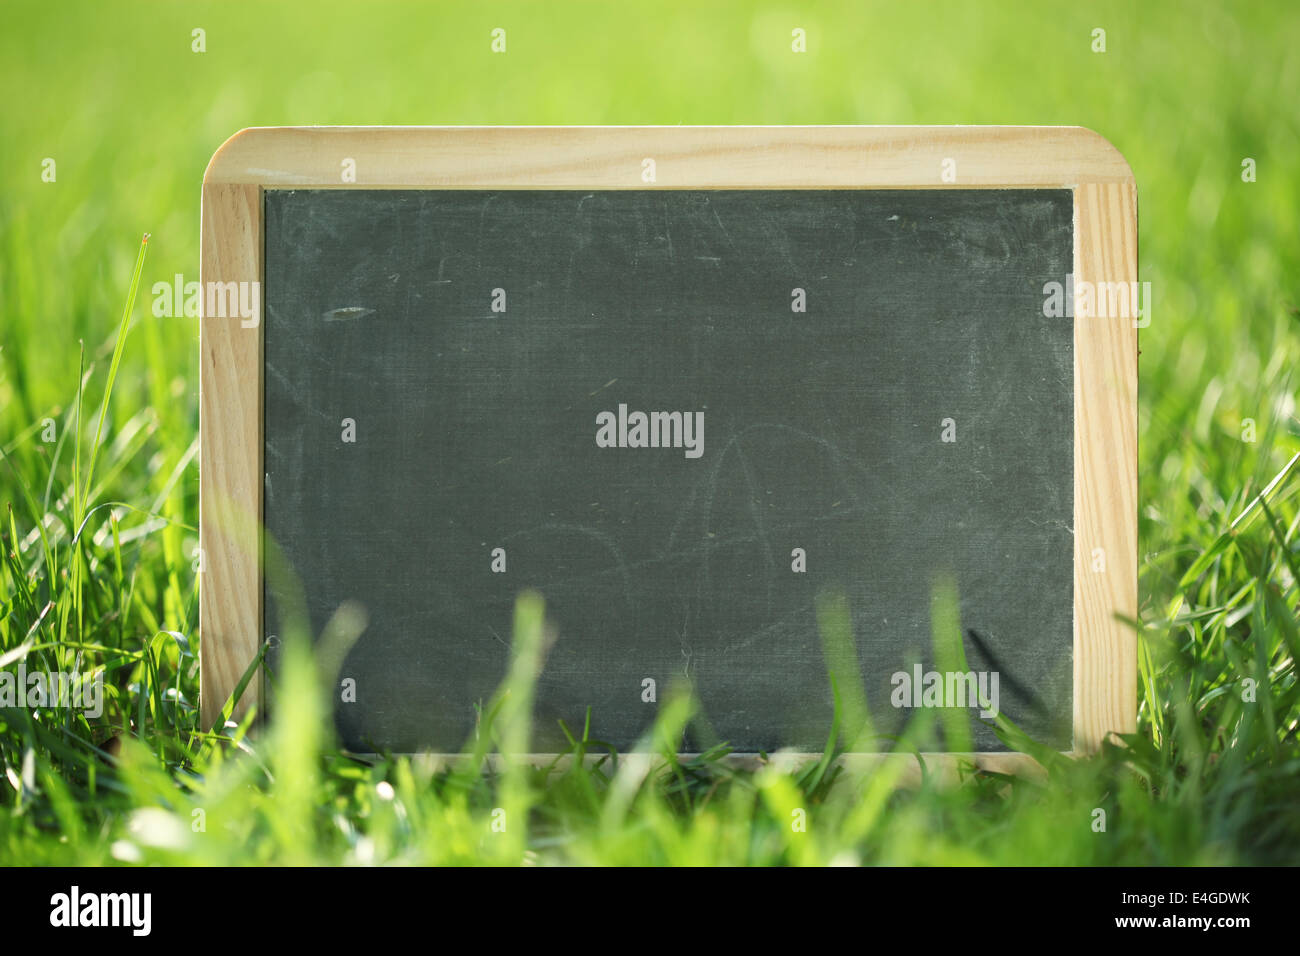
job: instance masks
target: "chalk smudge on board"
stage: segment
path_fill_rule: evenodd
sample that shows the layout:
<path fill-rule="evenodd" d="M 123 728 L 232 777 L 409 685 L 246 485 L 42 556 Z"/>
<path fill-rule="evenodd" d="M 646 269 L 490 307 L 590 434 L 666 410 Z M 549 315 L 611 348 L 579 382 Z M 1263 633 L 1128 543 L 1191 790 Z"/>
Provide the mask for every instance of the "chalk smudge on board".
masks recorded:
<path fill-rule="evenodd" d="M 338 322 L 356 320 L 374 314 L 375 310 L 357 306 L 332 309 L 323 313 L 323 320 L 329 322 Z"/>

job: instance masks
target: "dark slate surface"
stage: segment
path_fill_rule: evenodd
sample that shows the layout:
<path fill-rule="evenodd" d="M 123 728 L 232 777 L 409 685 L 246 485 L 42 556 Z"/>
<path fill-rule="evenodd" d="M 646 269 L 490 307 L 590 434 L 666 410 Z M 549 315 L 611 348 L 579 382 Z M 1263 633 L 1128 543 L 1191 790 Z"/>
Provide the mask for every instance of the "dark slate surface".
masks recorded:
<path fill-rule="evenodd" d="M 1072 320 L 1042 316 L 1044 282 L 1063 281 L 1072 264 L 1072 196 L 1065 190 L 650 191 L 281 191 L 265 193 L 265 511 L 267 527 L 303 584 L 315 632 L 349 598 L 366 607 L 370 623 L 342 667 L 357 683 L 358 703 L 337 705 L 339 731 L 355 750 L 458 750 L 475 727 L 475 704 L 489 699 L 506 666 L 513 599 L 524 586 L 543 592 L 557 633 L 538 686 L 534 750 L 564 749 L 556 718 L 578 729 L 590 704 L 594 736 L 629 750 L 647 729 L 673 680 L 686 675 L 699 691 L 711 733 L 737 750 L 822 749 L 831 720 L 831 701 L 813 603 L 819 592 L 843 591 L 850 606 L 862 681 L 877 727 L 896 732 L 911 711 L 890 706 L 892 673 L 931 665 L 930 596 L 937 575 L 956 579 L 969 668 L 1000 671 L 1000 710 L 1040 739 L 1066 749 L 1072 706 Z M 628 410 L 704 412 L 703 456 L 690 460 L 680 448 L 597 448 L 597 413 Z M 716 739 L 701 724 L 681 744 L 694 751 Z M 807 289 L 807 313 L 791 313 L 791 289 Z M 660 704 L 641 701 L 645 677 L 656 679 Z M 989 730 L 976 728 L 979 749 L 1003 749 Z M 792 573 L 792 548 L 806 549 L 807 573 Z M 506 549 L 507 573 L 492 573 L 490 552 Z M 266 632 L 281 626 L 268 588 Z M 342 442 L 342 419 L 356 420 L 356 443 Z M 956 421 L 956 443 L 940 441 L 945 418 Z M 490 310 L 496 288 L 506 290 L 506 313 Z"/>

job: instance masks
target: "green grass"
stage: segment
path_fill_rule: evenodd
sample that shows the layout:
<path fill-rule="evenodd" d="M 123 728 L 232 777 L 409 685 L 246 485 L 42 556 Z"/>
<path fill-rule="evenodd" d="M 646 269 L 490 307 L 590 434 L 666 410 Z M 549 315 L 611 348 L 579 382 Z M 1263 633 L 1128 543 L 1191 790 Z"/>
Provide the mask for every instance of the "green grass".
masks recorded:
<path fill-rule="evenodd" d="M 1286 1 L 1220 9 L 1208 4 L 979 5 L 715 4 L 292 5 L 38 3 L 7 4 L 0 56 L 6 99 L 0 148 L 0 520 L 0 667 L 105 673 L 107 702 L 99 720 L 68 710 L 0 709 L 0 862 L 11 863 L 510 863 L 1219 864 L 1300 862 L 1300 685 L 1296 675 L 1300 427 L 1293 370 L 1300 367 L 1300 254 L 1294 226 L 1300 203 L 1300 8 Z M 1138 734 L 1090 760 L 1054 763 L 1046 780 L 975 775 L 904 785 L 894 771 L 852 775 L 821 763 L 799 772 L 731 770 L 714 758 L 610 759 L 542 769 L 489 763 L 489 750 L 528 738 L 526 701 L 545 609 L 522 595 L 514 634 L 520 657 L 468 757 L 453 769 L 419 758 L 358 762 L 335 749 L 305 634 L 287 634 L 279 709 L 263 732 L 215 737 L 197 725 L 197 322 L 151 315 L 151 284 L 197 274 L 198 186 L 207 157 L 236 128 L 280 124 L 961 123 L 1088 125 L 1124 151 L 1139 181 L 1141 273 L 1155 287 L 1154 321 L 1143 333 L 1140 375 L 1140 717 Z M 693 707 L 684 696 L 663 707 L 654 742 L 674 740 Z M 846 609 L 831 595 L 818 610 L 832 639 Z M 132 310 L 133 267 L 143 232 L 152 237 Z M 936 729 L 917 723 L 898 746 L 924 750 Z M 488 31 L 507 27 L 508 54 L 488 54 Z M 809 53 L 789 54 L 791 27 L 808 29 Z M 861 723 L 861 703 L 843 695 L 845 723 Z M 190 52 L 192 28 L 207 29 L 207 53 Z M 576 754 L 603 752 L 572 726 Z M 1257 160 L 1258 182 L 1241 182 L 1242 158 Z M 1107 53 L 1088 48 L 1096 26 L 1107 29 Z M 43 158 L 57 160 L 56 182 L 41 181 Z M 1093 832 L 1095 809 L 1106 811 L 1106 832 Z"/>

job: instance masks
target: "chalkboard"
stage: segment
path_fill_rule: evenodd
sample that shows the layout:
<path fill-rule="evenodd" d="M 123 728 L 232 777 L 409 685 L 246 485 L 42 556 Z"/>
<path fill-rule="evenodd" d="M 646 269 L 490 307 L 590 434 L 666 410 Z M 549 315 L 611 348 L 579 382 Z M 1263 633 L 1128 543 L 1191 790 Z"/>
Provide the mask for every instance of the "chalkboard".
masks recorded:
<path fill-rule="evenodd" d="M 840 597 L 851 613 L 851 638 L 863 691 L 883 750 L 922 706 L 947 701 L 932 643 L 931 597 L 938 582 L 951 581 L 957 594 L 977 751 L 1005 749 L 991 728 L 990 708 L 1055 750 L 1086 749 L 1079 730 L 1092 692 L 1079 677 L 1106 648 L 1088 633 L 1113 633 L 1079 600 L 1100 549 L 1077 532 L 1107 455 L 1080 457 L 1098 375 L 1089 321 L 1047 307 L 1047 290 L 1081 272 L 1078 187 L 1008 184 L 1005 188 L 505 188 L 482 176 L 482 184 L 294 188 L 295 179 L 240 194 L 265 235 L 255 264 L 263 286 L 255 434 L 264 532 L 300 582 L 314 634 L 345 601 L 364 607 L 368 621 L 339 674 L 353 683 L 355 701 L 338 702 L 334 720 L 345 744 L 356 751 L 457 752 L 474 732 L 478 711 L 503 679 L 516 597 L 526 587 L 541 592 L 553 634 L 536 690 L 533 752 L 568 748 L 558 722 L 580 729 L 590 708 L 592 736 L 627 752 L 647 734 L 671 685 L 693 686 L 705 719 L 688 730 L 680 750 L 821 751 L 832 721 L 832 691 L 818 621 L 818 600 Z M 284 628 L 275 588 L 259 571 L 256 629 L 263 637 Z M 937 673 L 940 698 L 921 698 Z"/>
<path fill-rule="evenodd" d="M 579 727 L 590 704 L 594 736 L 627 750 L 644 736 L 657 711 L 642 700 L 642 681 L 689 677 L 715 733 L 739 751 L 815 750 L 827 739 L 832 701 L 814 603 L 818 590 L 847 594 L 866 694 L 879 729 L 897 733 L 909 710 L 890 706 L 892 674 L 932 668 L 929 587 L 945 573 L 956 579 L 971 670 L 1001 673 L 999 709 L 1039 739 L 1068 748 L 1071 711 L 1073 387 L 1072 318 L 1044 316 L 1043 286 L 1072 271 L 1072 198 L 1067 191 L 276 191 L 266 193 L 265 408 L 265 525 L 303 584 L 315 633 L 347 599 L 366 608 L 370 624 L 342 668 L 368 706 L 338 705 L 342 737 L 355 749 L 458 750 L 505 672 L 514 599 L 523 586 L 540 590 L 557 633 L 537 690 L 538 746 L 564 749 L 557 718 Z M 609 411 L 617 439 L 630 415 L 671 411 L 664 447 L 600 447 L 598 416 Z M 997 750 L 997 737 L 981 728 L 980 749 Z M 269 588 L 267 633 L 277 627 Z M 340 547 L 320 547 L 341 527 Z"/>

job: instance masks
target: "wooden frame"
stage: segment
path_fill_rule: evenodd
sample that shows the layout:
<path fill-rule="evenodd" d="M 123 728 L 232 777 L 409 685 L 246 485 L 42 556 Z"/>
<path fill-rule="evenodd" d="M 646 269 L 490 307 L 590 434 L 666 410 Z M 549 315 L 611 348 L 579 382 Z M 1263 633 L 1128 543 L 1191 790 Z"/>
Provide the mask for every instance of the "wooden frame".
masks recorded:
<path fill-rule="evenodd" d="M 257 128 L 241 131 L 221 146 L 206 169 L 202 189 L 201 284 L 262 281 L 263 189 L 282 187 L 339 188 L 643 189 L 716 188 L 1070 188 L 1074 195 L 1074 282 L 1137 282 L 1136 185 L 1122 155 L 1098 134 L 1079 127 L 808 127 L 541 127 Z M 1074 622 L 1074 748 L 1075 753 L 1093 752 L 1110 733 L 1133 732 L 1136 722 L 1136 635 L 1130 624 L 1137 612 L 1137 322 L 1121 317 L 1075 317 Z M 261 644 L 262 602 L 260 531 L 262 500 L 262 329 L 238 318 L 207 314 L 201 320 L 201 710 L 204 727 L 211 726 Z M 1024 754 L 968 754 L 980 766 L 1014 771 L 1032 762 Z M 253 681 L 235 714 L 243 714 L 260 693 L 259 682 Z M 642 160 L 655 159 L 657 179 L 652 186 L 642 181 Z M 343 182 L 343 160 L 353 160 L 355 181 Z M 955 161 L 955 182 L 943 182 L 945 160 Z M 852 755 L 854 759 L 877 760 L 886 755 Z M 1105 567 L 1094 572 L 1098 552 Z"/>

